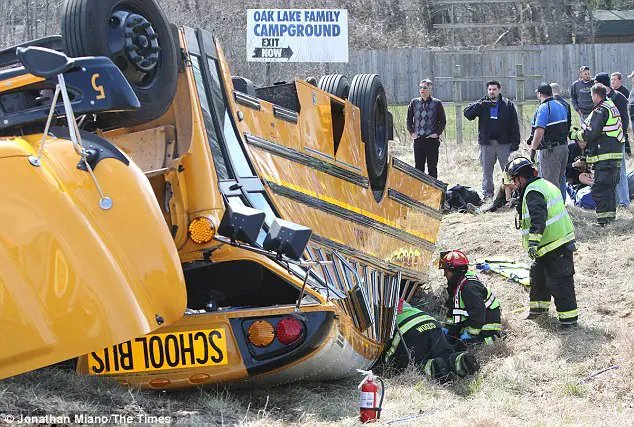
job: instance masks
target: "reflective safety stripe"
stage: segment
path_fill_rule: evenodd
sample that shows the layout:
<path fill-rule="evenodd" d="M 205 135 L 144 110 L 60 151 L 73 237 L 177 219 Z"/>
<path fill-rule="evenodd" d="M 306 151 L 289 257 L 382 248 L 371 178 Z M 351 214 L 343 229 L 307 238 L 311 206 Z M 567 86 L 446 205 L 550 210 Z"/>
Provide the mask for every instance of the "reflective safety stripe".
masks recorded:
<path fill-rule="evenodd" d="M 411 329 L 421 323 L 435 321 L 435 319 L 428 315 L 422 314 L 422 312 L 419 312 L 411 316 L 403 319 L 402 321 L 407 320 L 405 324 L 401 326 L 397 326 L 398 330 L 393 339 L 390 349 L 386 353 L 385 358 L 385 362 L 395 353 L 398 346 L 401 340 L 401 335 L 403 335 Z"/>
<path fill-rule="evenodd" d="M 491 337 L 485 337 L 484 342 L 485 344 L 489 345 L 494 343 L 494 339 Z"/>
<path fill-rule="evenodd" d="M 461 353 L 456 357 L 455 362 L 455 372 L 464 375 L 465 373 L 462 369 L 462 358 L 464 357 L 464 353 Z"/>
<path fill-rule="evenodd" d="M 472 335 L 479 335 L 481 331 L 481 329 L 474 328 L 470 326 L 469 326 L 465 328 L 466 332 L 467 332 Z"/>
<path fill-rule="evenodd" d="M 564 211 L 562 212 L 550 219 L 546 221 L 545 225 L 547 226 L 552 224 L 559 220 L 560 219 L 566 216 L 568 216 L 568 212 L 566 211 Z M 530 237 L 529 235 L 529 239 L 530 241 Z"/>
<path fill-rule="evenodd" d="M 563 200 L 562 197 L 558 197 L 548 201 L 547 206 L 547 208 L 551 208 L 552 207 L 557 203 L 561 201 L 563 204 Z"/>
<path fill-rule="evenodd" d="M 502 325 L 498 323 L 492 323 L 488 324 L 485 324 L 482 328 L 483 331 L 501 331 L 502 327 Z"/>
<path fill-rule="evenodd" d="M 528 241 L 534 241 L 539 242 L 542 238 L 542 234 L 537 234 L 529 233 L 528 239 L 530 240 Z M 549 225 L 547 220 L 546 225 Z"/>
<path fill-rule="evenodd" d="M 567 123 L 567 119 L 563 120 L 562 120 L 549 123 L 546 125 L 547 127 L 555 125 L 562 123 Z"/>
<path fill-rule="evenodd" d="M 599 212 L 601 213 L 597 213 L 597 218 L 615 218 L 616 216 L 616 212 Z"/>
<path fill-rule="evenodd" d="M 606 154 L 601 154 L 593 156 L 589 156 L 586 158 L 586 162 L 589 163 L 596 163 L 600 161 L 609 160 L 622 160 L 622 153 L 604 153 Z"/>
<path fill-rule="evenodd" d="M 454 316 L 459 315 L 461 315 L 468 316 L 468 312 L 466 310 L 460 309 L 455 309 L 454 307 L 453 312 Z"/>
<path fill-rule="evenodd" d="M 429 377 L 433 378 L 433 372 L 432 367 L 433 359 L 431 359 L 426 362 L 424 369 L 425 375 L 426 373 Z"/>
<path fill-rule="evenodd" d="M 565 244 L 575 240 L 574 232 L 569 234 L 561 239 L 556 240 L 552 242 L 547 245 L 540 247 L 537 252 L 537 256 L 540 257 L 549 252 Z"/>
<path fill-rule="evenodd" d="M 448 317 L 447 319 L 446 317 L 445 323 L 449 325 L 453 325 L 453 319 L 452 317 Z"/>
<path fill-rule="evenodd" d="M 551 301 L 529 301 L 529 308 L 536 308 L 549 309 L 550 307 Z"/>
<path fill-rule="evenodd" d="M 558 314 L 559 319 L 568 319 L 576 317 L 578 317 L 579 313 L 578 309 L 574 309 L 574 310 L 563 312 L 557 312 Z"/>
<path fill-rule="evenodd" d="M 493 294 L 494 293 L 491 293 L 488 299 L 484 302 L 486 308 L 489 308 L 494 302 L 496 298 L 495 297 Z"/>
<path fill-rule="evenodd" d="M 622 127 L 622 123 L 620 119 L 618 119 L 618 121 L 616 124 L 608 126 L 604 126 L 602 130 L 606 132 L 615 131 Z"/>

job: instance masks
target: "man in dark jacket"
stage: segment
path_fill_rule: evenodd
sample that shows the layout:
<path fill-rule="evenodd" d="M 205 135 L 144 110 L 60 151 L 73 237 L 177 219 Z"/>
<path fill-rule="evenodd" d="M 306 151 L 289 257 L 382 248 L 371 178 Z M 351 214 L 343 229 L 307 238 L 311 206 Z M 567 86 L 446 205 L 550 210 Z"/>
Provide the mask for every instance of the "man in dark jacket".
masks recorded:
<path fill-rule="evenodd" d="M 594 165 L 594 182 L 592 186 L 592 196 L 596 203 L 597 223 L 602 226 L 606 225 L 616 218 L 616 186 L 619 179 L 620 165 L 623 157 L 622 150 L 624 139 L 619 111 L 611 100 L 607 98 L 607 91 L 604 85 L 597 83 L 592 88 L 592 97 L 596 104 L 590 115 L 586 119 L 582 130 L 575 130 L 571 132 L 570 139 L 587 141 L 587 163 Z"/>
<path fill-rule="evenodd" d="M 403 303 L 396 318 L 396 331 L 389 347 L 384 354 L 384 363 L 392 363 L 399 369 L 405 369 L 411 361 L 422 369 L 429 377 L 442 381 L 450 379 L 451 374 L 461 377 L 475 373 L 479 368 L 477 361 L 472 353 L 465 351 L 456 351 L 448 341 L 443 331 L 441 323 L 428 314 L 414 307 L 407 303 Z"/>
<path fill-rule="evenodd" d="M 630 91 L 622 84 L 622 80 L 623 76 L 620 72 L 615 72 L 611 74 L 610 78 L 612 89 L 619 92 L 625 96 L 626 100 L 629 100 L 630 95 Z M 631 154 L 631 149 L 629 140 L 627 132 L 625 132 L 626 139 L 625 144 L 625 151 L 628 156 Z M 628 120 L 628 115 L 624 115 L 626 116 L 622 116 L 624 121 Z"/>
<path fill-rule="evenodd" d="M 408 106 L 407 117 L 407 128 L 414 143 L 415 167 L 425 173 L 425 164 L 427 164 L 428 174 L 436 179 L 438 174 L 437 169 L 439 154 L 440 137 L 446 126 L 446 116 L 441 100 L 431 97 L 432 82 L 428 79 L 420 81 L 419 88 L 420 97 L 413 99 Z"/>
<path fill-rule="evenodd" d="M 580 68 L 580 78 L 571 85 L 571 102 L 574 109 L 579 115 L 582 122 L 592 110 L 593 106 L 594 106 L 591 95 L 590 90 L 594 83 L 593 79 L 591 78 L 590 69 L 587 65 Z"/>
<path fill-rule="evenodd" d="M 612 88 L 617 91 L 623 94 L 626 98 L 626 99 L 629 98 L 630 92 L 624 85 L 623 87 L 622 81 L 623 75 L 619 72 L 615 72 L 610 75 L 611 84 Z"/>
<path fill-rule="evenodd" d="M 630 203 L 625 156 L 626 148 L 629 144 L 628 130 L 629 126 L 628 113 L 628 100 L 623 94 L 615 90 L 610 87 L 610 79 L 607 73 L 598 73 L 595 77 L 595 82 L 606 86 L 607 98 L 611 100 L 617 108 L 621 117 L 624 138 L 623 153 L 623 158 L 621 162 L 619 180 L 616 189 L 617 205 L 629 207 Z"/>
<path fill-rule="evenodd" d="M 440 266 L 444 271 L 444 275 L 447 280 L 447 289 L 448 297 L 446 301 L 447 317 L 445 325 L 445 330 L 450 343 L 454 343 L 454 347 L 459 348 L 461 344 L 482 343 L 491 344 L 493 340 L 501 335 L 501 311 L 499 302 L 490 290 L 489 291 L 476 275 L 468 270 L 469 261 L 465 254 L 459 249 L 441 253 Z"/>
<path fill-rule="evenodd" d="M 503 169 L 511 152 L 516 151 L 519 147 L 520 136 L 518 116 L 515 107 L 511 101 L 501 96 L 500 92 L 501 84 L 496 81 L 488 81 L 487 86 L 488 96 L 483 98 L 478 101 L 467 106 L 464 110 L 464 117 L 470 120 L 479 119 L 478 126 L 478 140 L 480 147 L 480 161 L 483 171 L 483 179 L 482 188 L 485 198 L 492 198 L 494 191 L 493 173 L 496 161 L 499 163 L 501 169 Z"/>

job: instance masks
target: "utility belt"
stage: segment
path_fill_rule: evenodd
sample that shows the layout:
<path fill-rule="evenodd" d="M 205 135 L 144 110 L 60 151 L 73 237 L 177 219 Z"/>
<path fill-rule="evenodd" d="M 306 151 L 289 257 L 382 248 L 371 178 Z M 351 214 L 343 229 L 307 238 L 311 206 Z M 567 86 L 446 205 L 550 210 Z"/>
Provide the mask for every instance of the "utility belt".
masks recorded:
<path fill-rule="evenodd" d="M 538 148 L 538 150 L 551 149 L 558 146 L 567 144 L 567 140 L 564 138 L 564 139 L 557 141 L 544 141 L 540 142 L 540 144 Z"/>

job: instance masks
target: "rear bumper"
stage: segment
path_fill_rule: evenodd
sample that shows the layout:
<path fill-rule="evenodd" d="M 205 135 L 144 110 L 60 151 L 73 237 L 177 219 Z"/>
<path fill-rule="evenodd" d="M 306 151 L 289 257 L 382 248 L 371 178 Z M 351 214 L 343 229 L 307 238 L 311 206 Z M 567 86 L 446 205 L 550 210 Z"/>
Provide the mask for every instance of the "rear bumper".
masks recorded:
<path fill-rule="evenodd" d="M 316 305 L 303 307 L 299 313 L 294 313 L 294 307 L 286 307 L 246 310 L 185 316 L 180 321 L 153 334 L 140 338 L 154 353 L 145 355 L 131 351 L 128 343 L 81 357 L 78 364 L 78 372 L 111 377 L 126 385 L 157 389 L 177 389 L 217 383 L 258 383 L 277 384 L 308 378 L 322 380 L 342 377 L 355 372 L 356 368 L 366 368 L 374 362 L 358 353 L 342 334 L 341 324 L 333 306 Z M 294 316 L 303 322 L 305 330 L 303 338 L 286 349 L 271 344 L 270 348 L 258 349 L 249 343 L 247 333 L 250 324 L 258 320 L 269 320 L 273 322 L 287 316 Z M 213 332 L 215 342 L 208 348 L 210 357 L 206 358 L 207 353 L 199 349 L 192 358 L 198 360 L 215 358 L 204 366 L 170 367 L 168 354 L 183 354 L 188 350 L 179 346 L 191 336 L 196 338 L 208 335 Z M 161 337 L 166 345 L 162 361 L 158 355 L 160 344 L 152 344 L 154 336 Z M 107 360 L 109 369 L 104 369 Z M 115 362 L 115 353 L 119 360 Z M 120 363 L 123 357 L 126 363 Z"/>

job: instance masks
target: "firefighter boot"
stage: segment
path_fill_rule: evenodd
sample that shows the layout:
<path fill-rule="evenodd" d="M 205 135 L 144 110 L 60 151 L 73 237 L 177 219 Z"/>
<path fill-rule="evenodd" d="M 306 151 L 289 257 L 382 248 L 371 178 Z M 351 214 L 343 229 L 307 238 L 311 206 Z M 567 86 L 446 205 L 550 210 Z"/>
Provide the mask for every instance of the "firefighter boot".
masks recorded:
<path fill-rule="evenodd" d="M 440 382 L 443 383 L 450 379 L 450 370 L 448 366 L 446 361 L 442 358 L 435 358 L 427 361 L 424 368 L 425 373 L 431 378 Z"/>
<path fill-rule="evenodd" d="M 479 365 L 475 357 L 472 353 L 466 351 L 464 352 L 460 352 L 454 353 L 449 356 L 449 360 L 453 373 L 457 376 L 462 378 L 475 373 L 479 370 Z"/>

